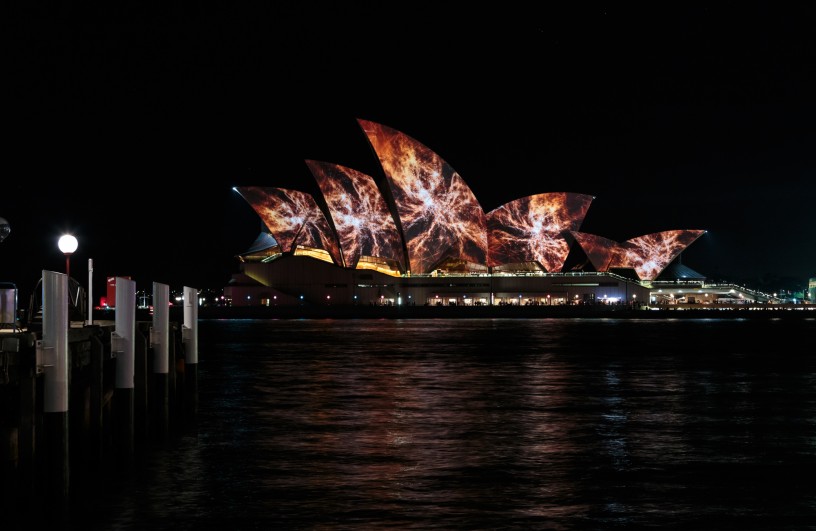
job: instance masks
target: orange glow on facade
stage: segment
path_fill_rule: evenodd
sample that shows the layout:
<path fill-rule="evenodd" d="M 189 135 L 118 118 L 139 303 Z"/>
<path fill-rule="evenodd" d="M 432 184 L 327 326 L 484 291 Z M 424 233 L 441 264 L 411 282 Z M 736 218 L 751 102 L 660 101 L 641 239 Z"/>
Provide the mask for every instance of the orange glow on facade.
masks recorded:
<path fill-rule="evenodd" d="M 342 165 L 312 160 L 306 162 L 320 189 L 328 210 L 325 215 L 311 195 L 283 188 L 245 187 L 237 189 L 261 218 L 273 238 L 268 253 L 307 254 L 352 269 L 376 269 L 389 274 L 434 274 L 439 268 L 461 272 L 487 272 L 489 268 L 520 264 L 552 273 L 562 272 L 574 237 L 597 273 L 616 268 L 632 268 L 641 280 L 654 280 L 687 247 L 706 231 L 700 230 L 672 230 L 643 235 L 620 243 L 597 235 L 580 232 L 580 227 L 594 198 L 590 195 L 561 192 L 536 194 L 511 201 L 486 214 L 461 176 L 433 151 L 401 132 L 371 121 L 357 120 L 384 170 L 385 182 L 379 187 L 373 177 Z"/>
<path fill-rule="evenodd" d="M 326 250 L 336 265 L 343 265 L 338 242 L 331 227 L 312 196 L 306 193 L 294 190 L 250 186 L 237 188 L 239 192 L 257 213 L 284 253 L 293 253 L 299 247 Z"/>
<path fill-rule="evenodd" d="M 605 272 L 613 268 L 633 268 L 641 280 L 653 280 L 686 248 L 704 233 L 704 230 L 670 230 L 640 236 L 620 243 L 595 235 L 577 232 L 572 233 L 589 259 L 596 271 Z"/>
<path fill-rule="evenodd" d="M 489 252 L 488 257 L 488 266 L 493 267 L 505 264 L 527 262 L 538 262 L 545 271 L 556 272 L 561 270 L 569 252 L 569 245 L 565 237 L 569 232 L 579 228 L 593 199 L 590 195 L 566 193 L 548 193 L 524 197 L 503 205 L 487 214 Z"/>
<path fill-rule="evenodd" d="M 459 259 L 476 264 L 485 264 L 487 260 L 487 237 L 485 213 L 470 189 L 456 171 L 435 153 L 410 137 L 396 130 L 368 121 L 358 120 L 380 162 L 391 189 L 406 246 L 411 272 L 418 274 L 430 273 L 439 264 L 449 258 Z"/>
<path fill-rule="evenodd" d="M 401 241 L 394 221 L 383 198 L 372 177 L 350 168 L 335 164 L 310 160 L 305 161 L 317 182 L 322 194 L 326 200 L 331 217 L 338 235 L 346 267 L 356 268 L 362 255 L 395 261 L 402 269 L 404 262 Z"/>

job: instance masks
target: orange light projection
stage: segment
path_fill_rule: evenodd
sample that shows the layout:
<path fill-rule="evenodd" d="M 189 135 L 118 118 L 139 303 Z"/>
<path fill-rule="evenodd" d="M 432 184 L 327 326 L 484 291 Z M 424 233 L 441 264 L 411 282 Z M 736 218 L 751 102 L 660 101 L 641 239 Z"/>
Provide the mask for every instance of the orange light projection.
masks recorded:
<path fill-rule="evenodd" d="M 576 232 L 571 232 L 577 240 L 597 271 L 607 271 L 611 268 L 633 268 L 641 280 L 653 280 L 686 248 L 704 233 L 704 230 L 671 230 L 648 234 L 619 243 L 594 235 Z"/>
<path fill-rule="evenodd" d="M 653 280 L 687 247 L 703 234 L 705 230 L 671 230 L 644 235 L 624 242 L 624 254 L 620 257 L 625 266 L 611 265 L 611 267 L 633 267 L 642 280 Z"/>
<path fill-rule="evenodd" d="M 606 272 L 617 255 L 620 251 L 620 244 L 612 240 L 593 234 L 571 231 L 572 235 L 579 244 L 596 271 L 601 272 Z"/>
<path fill-rule="evenodd" d="M 299 191 L 287 189 L 249 186 L 236 188 L 256 212 L 280 246 L 282 252 L 294 252 L 297 247 L 301 247 L 326 250 L 335 264 L 343 265 L 338 242 L 329 223 L 311 195 Z"/>
<path fill-rule="evenodd" d="M 531 195 L 507 203 L 486 214 L 461 176 L 436 153 L 402 132 L 374 122 L 358 119 L 359 124 L 379 160 L 386 178 L 387 188 L 381 189 L 371 176 L 341 165 L 311 160 L 305 161 L 318 184 L 328 210 L 328 217 L 309 194 L 281 188 L 243 187 L 238 190 L 264 222 L 272 237 L 262 241 L 271 257 L 279 252 L 305 254 L 349 268 L 375 269 L 390 274 L 431 274 L 445 263 L 455 271 L 477 271 L 514 264 L 537 264 L 547 272 L 561 272 L 570 250 L 569 234 L 578 242 L 597 272 L 607 272 L 613 268 L 633 268 L 641 280 L 653 280 L 687 247 L 706 231 L 700 230 L 673 230 L 648 234 L 619 243 L 597 235 L 578 232 L 593 199 L 590 195 L 562 192 Z"/>
<path fill-rule="evenodd" d="M 388 209 L 384 199 L 372 177 L 356 170 L 335 164 L 311 160 L 306 160 L 307 164 L 326 200 L 331 217 L 338 235 L 346 267 L 355 268 L 362 255 L 394 260 L 403 268 L 404 262 L 400 237 L 393 218 Z"/>
<path fill-rule="evenodd" d="M 458 173 L 434 152 L 405 134 L 377 123 L 357 119 L 380 162 L 390 187 L 408 252 L 408 258 L 411 271 L 417 275 L 431 272 L 435 265 L 448 258 L 460 259 L 470 263 L 485 264 L 487 260 L 487 229 L 485 213 L 472 192 Z"/>
<path fill-rule="evenodd" d="M 493 267 L 505 264 L 536 261 L 548 272 L 556 272 L 561 270 L 569 252 L 569 244 L 565 238 L 566 234 L 579 228 L 593 199 L 590 195 L 570 193 L 544 193 L 521 198 L 508 203 L 486 214 L 488 231 L 488 266 Z"/>

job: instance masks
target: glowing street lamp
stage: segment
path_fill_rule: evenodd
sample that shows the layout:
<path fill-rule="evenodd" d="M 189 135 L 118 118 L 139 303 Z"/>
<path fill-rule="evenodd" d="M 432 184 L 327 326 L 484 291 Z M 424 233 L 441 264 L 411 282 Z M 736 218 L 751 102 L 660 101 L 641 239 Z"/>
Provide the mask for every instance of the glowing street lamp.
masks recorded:
<path fill-rule="evenodd" d="M 70 278 L 70 255 L 75 252 L 78 247 L 78 240 L 72 235 L 68 234 L 60 237 L 58 241 L 58 246 L 61 252 L 65 253 L 66 259 L 66 275 Z"/>

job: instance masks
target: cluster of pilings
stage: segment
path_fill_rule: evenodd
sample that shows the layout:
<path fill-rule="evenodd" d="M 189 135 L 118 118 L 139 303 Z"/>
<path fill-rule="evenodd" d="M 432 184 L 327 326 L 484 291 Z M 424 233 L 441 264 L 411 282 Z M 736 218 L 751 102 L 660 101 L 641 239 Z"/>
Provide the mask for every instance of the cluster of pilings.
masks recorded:
<path fill-rule="evenodd" d="M 154 282 L 154 307 L 150 320 L 137 320 L 135 281 L 117 277 L 115 321 L 69 322 L 67 275 L 43 271 L 43 299 L 41 330 L 37 326 L 0 332 L 0 472 L 2 483 L 0 522 L 63 522 L 70 516 L 73 503 L 111 472 L 128 475 L 143 451 L 169 444 L 176 433 L 194 425 L 198 407 L 197 366 L 197 289 L 184 287 L 184 323 L 170 321 L 169 286 Z"/>

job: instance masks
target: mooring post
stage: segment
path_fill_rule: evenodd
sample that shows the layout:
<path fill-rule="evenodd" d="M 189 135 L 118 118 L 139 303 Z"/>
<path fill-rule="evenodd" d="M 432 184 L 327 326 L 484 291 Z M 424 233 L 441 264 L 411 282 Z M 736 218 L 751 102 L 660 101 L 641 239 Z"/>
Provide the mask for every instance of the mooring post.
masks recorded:
<path fill-rule="evenodd" d="M 136 286 L 134 280 L 116 277 L 116 289 L 115 328 L 111 338 L 111 354 L 116 357 L 115 368 L 114 421 L 113 421 L 115 444 L 118 452 L 119 462 L 129 468 L 133 461 L 135 450 L 134 398 L 135 372 L 135 326 Z"/>
<path fill-rule="evenodd" d="M 89 337 L 90 344 L 91 366 L 90 405 L 90 433 L 93 446 L 91 450 L 93 454 L 93 460 L 92 464 L 95 468 L 102 463 L 105 451 L 104 434 L 105 385 L 104 378 L 105 351 L 104 346 L 97 333 Z M 100 331 L 97 327 L 96 332 Z"/>
<path fill-rule="evenodd" d="M 150 322 L 138 322 L 136 327 L 134 357 L 134 427 L 135 449 L 138 453 L 139 449 L 145 446 L 150 437 L 151 430 L 149 408 L 150 400 L 152 393 L 152 381 L 148 374 L 148 357 L 150 326 Z"/>
<path fill-rule="evenodd" d="M 161 442 L 165 442 L 169 433 L 169 316 L 169 285 L 153 282 L 153 316 L 150 343 L 153 350 L 153 410 L 155 414 L 155 420 L 156 436 Z"/>
<path fill-rule="evenodd" d="M 42 361 L 44 372 L 43 428 L 45 433 L 47 489 L 50 499 L 46 500 L 46 505 L 52 508 L 54 517 L 67 515 L 70 489 L 69 438 L 69 418 L 68 414 L 69 394 L 69 353 L 68 330 L 69 323 L 68 306 L 68 275 L 42 270 L 42 338 L 38 346 L 38 356 Z"/>
<path fill-rule="evenodd" d="M 184 358 L 185 368 L 184 372 L 185 406 L 185 415 L 192 418 L 197 414 L 198 402 L 197 368 L 198 364 L 198 289 L 185 286 L 183 290 L 184 312 L 183 321 L 182 336 L 184 347 Z"/>

